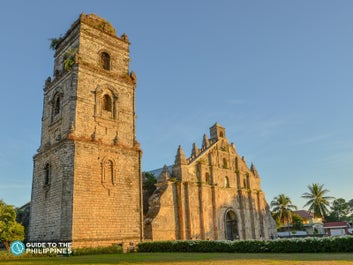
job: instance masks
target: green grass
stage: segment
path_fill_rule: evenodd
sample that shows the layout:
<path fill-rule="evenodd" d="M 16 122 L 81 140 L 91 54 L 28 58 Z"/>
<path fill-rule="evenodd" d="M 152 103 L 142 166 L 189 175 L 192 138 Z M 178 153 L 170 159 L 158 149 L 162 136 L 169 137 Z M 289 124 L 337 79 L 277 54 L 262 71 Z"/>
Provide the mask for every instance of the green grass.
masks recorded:
<path fill-rule="evenodd" d="M 60 257 L 19 257 L 5 255 L 9 258 L 4 260 L 5 256 L 0 254 L 0 264 L 9 265 L 40 265 L 63 264 L 97 264 L 101 265 L 112 264 L 141 264 L 145 265 L 166 264 L 175 265 L 180 264 L 187 265 L 185 264 L 200 265 L 211 264 L 222 265 L 222 264 L 243 265 L 319 265 L 353 264 L 353 253 L 319 253 L 274 254 L 270 253 L 252 254 L 230 253 L 131 253 L 129 254 L 114 254 L 92 255 L 82 256 Z"/>

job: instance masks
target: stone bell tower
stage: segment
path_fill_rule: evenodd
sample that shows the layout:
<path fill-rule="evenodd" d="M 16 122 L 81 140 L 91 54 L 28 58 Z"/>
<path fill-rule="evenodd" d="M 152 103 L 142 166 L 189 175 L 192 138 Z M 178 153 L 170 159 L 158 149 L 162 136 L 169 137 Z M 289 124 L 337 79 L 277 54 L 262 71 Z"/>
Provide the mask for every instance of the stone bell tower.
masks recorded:
<path fill-rule="evenodd" d="M 87 15 L 82 13 L 63 37 L 52 41 L 52 47 L 55 51 L 54 60 L 54 76 L 45 82 L 42 124 L 41 143 L 37 153 L 34 157 L 34 165 L 29 236 L 29 241 L 72 241 L 73 247 L 100 246 L 140 241 L 143 237 L 142 230 L 141 171 L 141 158 L 142 152 L 135 136 L 135 99 L 136 77 L 134 72 L 129 72 L 129 41 L 126 33 L 119 37 L 109 22 L 93 14 Z"/>

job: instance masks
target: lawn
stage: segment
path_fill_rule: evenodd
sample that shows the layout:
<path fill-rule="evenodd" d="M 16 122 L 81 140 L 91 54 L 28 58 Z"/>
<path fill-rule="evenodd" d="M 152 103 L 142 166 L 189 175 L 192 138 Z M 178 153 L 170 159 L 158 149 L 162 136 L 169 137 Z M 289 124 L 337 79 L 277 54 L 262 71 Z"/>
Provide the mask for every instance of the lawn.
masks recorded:
<path fill-rule="evenodd" d="M 221 265 L 223 264 L 242 265 L 314 265 L 353 264 L 353 253 L 330 253 L 290 254 L 252 254 L 230 253 L 132 253 L 130 254 L 111 254 L 83 256 L 59 257 L 32 257 L 28 258 L 20 257 L 10 257 L 10 259 L 0 259 L 0 264 L 9 265 L 40 265 L 63 264 L 98 264 L 102 265 L 109 264 L 142 264 L 144 265 L 167 264 L 175 265 L 180 264 L 187 265 L 185 264 L 200 265 L 212 264 Z"/>

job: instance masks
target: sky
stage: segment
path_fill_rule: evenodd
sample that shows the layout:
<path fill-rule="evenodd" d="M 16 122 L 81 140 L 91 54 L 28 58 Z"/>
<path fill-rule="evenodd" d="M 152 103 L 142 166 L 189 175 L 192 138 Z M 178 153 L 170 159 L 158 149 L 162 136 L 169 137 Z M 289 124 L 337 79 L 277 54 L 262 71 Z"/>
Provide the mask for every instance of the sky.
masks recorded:
<path fill-rule="evenodd" d="M 49 50 L 50 40 L 65 33 L 81 13 L 94 13 L 108 20 L 116 29 L 119 36 L 125 32 L 130 40 L 131 70 L 135 71 L 138 80 L 136 100 L 137 124 L 137 137 L 143 150 L 143 170 L 150 170 L 173 164 L 177 149 L 180 144 L 189 157 L 194 142 L 201 146 L 203 133 L 209 134 L 209 129 L 216 121 L 226 128 L 226 135 L 230 142 L 234 142 L 237 151 L 249 163 L 254 163 L 260 175 L 262 188 L 268 202 L 283 192 L 302 210 L 305 202 L 301 197 L 311 183 L 321 183 L 330 191 L 328 195 L 349 200 L 353 197 L 353 1 L 299 0 L 257 0 L 247 1 L 221 0 L 217 1 L 203 0 L 156 1 L 132 0 L 122 1 L 62 0 L 58 2 L 44 0 L 30 1 L 11 0 L 2 2 L 0 56 L 1 98 L 0 111 L 2 119 L 0 134 L 0 199 L 18 207 L 30 201 L 33 166 L 33 159 L 40 142 L 44 79 L 53 74 L 53 51 Z"/>

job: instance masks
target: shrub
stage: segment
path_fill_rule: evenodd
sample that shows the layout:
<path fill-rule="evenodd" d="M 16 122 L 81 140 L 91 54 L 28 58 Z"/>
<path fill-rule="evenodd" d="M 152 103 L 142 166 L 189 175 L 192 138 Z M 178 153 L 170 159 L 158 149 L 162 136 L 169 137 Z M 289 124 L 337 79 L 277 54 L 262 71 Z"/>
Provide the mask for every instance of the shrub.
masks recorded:
<path fill-rule="evenodd" d="M 122 253 L 122 246 L 118 245 L 112 245 L 114 246 L 102 247 L 89 247 L 73 249 L 72 251 L 72 255 L 78 256 L 79 255 L 85 255 L 104 254 L 109 254 Z"/>
<path fill-rule="evenodd" d="M 227 252 L 250 253 L 264 253 L 268 252 L 275 253 L 300 253 L 304 252 L 308 253 L 321 252 L 353 252 L 353 237 L 349 236 L 344 237 L 316 238 L 287 239 L 269 240 L 250 240 L 228 241 L 181 240 L 173 241 L 142 242 L 138 244 L 138 252 Z"/>

